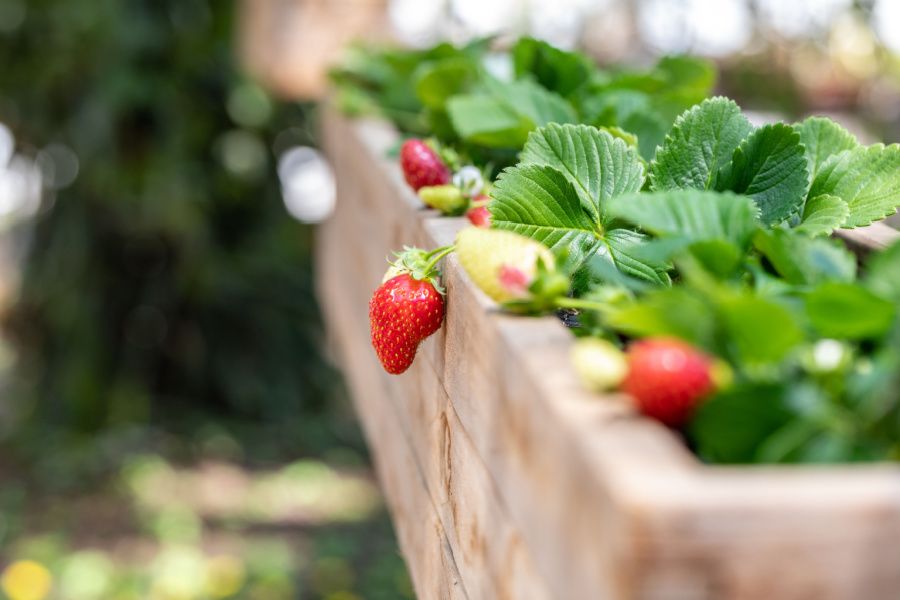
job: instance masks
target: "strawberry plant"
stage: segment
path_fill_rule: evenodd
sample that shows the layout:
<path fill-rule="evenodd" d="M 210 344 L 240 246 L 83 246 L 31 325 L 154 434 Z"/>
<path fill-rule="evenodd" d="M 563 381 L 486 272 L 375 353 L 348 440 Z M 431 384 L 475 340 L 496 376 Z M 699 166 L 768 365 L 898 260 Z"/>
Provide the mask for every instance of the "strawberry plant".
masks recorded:
<path fill-rule="evenodd" d="M 653 375 L 653 358 L 644 360 L 643 342 L 631 344 L 629 373 L 621 384 L 642 411 L 671 426 L 681 427 L 702 458 L 718 462 L 798 462 L 884 459 L 897 456 L 900 448 L 900 404 L 896 384 L 900 369 L 897 274 L 900 265 L 900 245 L 877 256 L 860 278 L 856 258 L 839 243 L 824 236 L 837 228 L 863 226 L 895 211 L 900 202 L 900 147 L 879 145 L 863 146 L 833 121 L 815 117 L 794 125 L 776 124 L 753 128 L 732 101 L 714 97 L 680 115 L 645 171 L 634 149 L 605 131 L 583 125 L 549 125 L 530 134 L 518 165 L 503 172 L 492 189 L 493 226 L 539 241 L 555 252 L 572 278 L 574 297 L 557 297 L 555 306 L 582 309 L 577 334 L 601 336 L 618 344 L 641 339 L 677 340 L 682 371 Z M 712 385 L 715 360 L 723 361 L 735 375 L 732 385 Z"/>
<path fill-rule="evenodd" d="M 705 99 L 714 75 L 702 61 L 669 57 L 645 73 L 601 71 L 583 56 L 525 38 L 510 51 L 514 77 L 508 81 L 489 74 L 483 63 L 485 46 L 427 60 L 416 69 L 414 86 L 426 131 L 439 140 L 443 151 L 428 157 L 452 156 L 454 172 L 418 189 L 425 203 L 451 215 L 465 212 L 475 226 L 460 232 L 455 248 L 463 268 L 486 294 L 511 311 L 528 314 L 563 311 L 579 341 L 572 355 L 577 370 L 593 390 L 624 390 L 640 411 L 679 431 L 704 460 L 723 463 L 855 461 L 900 458 L 900 314 L 900 245 L 894 245 L 860 268 L 856 257 L 830 235 L 835 229 L 865 226 L 895 212 L 900 204 L 900 146 L 864 145 L 830 119 L 814 116 L 795 124 L 775 123 L 754 127 L 733 101 L 720 97 Z"/>

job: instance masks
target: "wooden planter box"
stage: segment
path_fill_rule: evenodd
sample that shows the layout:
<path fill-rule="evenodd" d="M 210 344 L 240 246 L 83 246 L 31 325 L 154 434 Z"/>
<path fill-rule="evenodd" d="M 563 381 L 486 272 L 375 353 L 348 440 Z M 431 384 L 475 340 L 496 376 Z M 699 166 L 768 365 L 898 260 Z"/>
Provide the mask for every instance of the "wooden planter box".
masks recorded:
<path fill-rule="evenodd" d="M 395 523 L 400 542 L 419 598 L 571 600 L 617 598 L 664 599 L 897 599 L 900 595 L 900 468 L 887 465 L 792 468 L 727 468 L 702 465 L 666 428 L 634 415 L 620 399 L 596 397 L 581 390 L 567 357 L 573 337 L 556 318 L 521 318 L 503 314 L 469 281 L 452 254 L 444 263 L 444 283 L 448 291 L 446 322 L 440 332 L 424 343 L 412 368 L 401 377 L 384 374 L 369 343 L 367 302 L 386 268 L 385 256 L 406 243 L 430 248 L 451 243 L 464 219 L 441 218 L 424 208 L 404 182 L 398 166 L 385 155 L 398 135 L 383 122 L 349 121 L 327 110 L 323 120 L 323 141 L 338 178 L 337 212 L 318 234 L 319 295 L 333 342 L 353 395 Z"/>

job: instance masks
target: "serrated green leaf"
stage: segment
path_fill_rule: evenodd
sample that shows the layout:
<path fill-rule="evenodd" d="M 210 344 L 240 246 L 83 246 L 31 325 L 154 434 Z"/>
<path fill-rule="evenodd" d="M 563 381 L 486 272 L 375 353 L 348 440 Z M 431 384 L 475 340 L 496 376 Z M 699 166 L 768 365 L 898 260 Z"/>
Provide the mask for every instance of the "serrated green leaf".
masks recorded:
<path fill-rule="evenodd" d="M 801 138 L 801 142 L 804 146 L 810 180 L 814 180 L 817 175 L 822 164 L 831 156 L 858 146 L 858 142 L 854 136 L 838 124 L 830 119 L 824 117 L 812 116 L 793 126 Z"/>
<path fill-rule="evenodd" d="M 804 233 L 811 236 L 830 234 L 834 229 L 838 228 L 846 221 L 850 211 L 849 206 L 839 197 L 827 194 L 822 194 L 807 200 L 804 206 L 801 222 L 795 227 L 795 231 Z"/>
<path fill-rule="evenodd" d="M 745 137 L 752 131 L 752 126 L 733 101 L 720 97 L 704 101 L 678 117 L 650 166 L 651 188 L 655 190 L 686 189 L 712 189 L 716 187 L 719 170 L 731 161 L 734 151 Z"/>
<path fill-rule="evenodd" d="M 853 281 L 856 274 L 856 257 L 843 246 L 834 240 L 826 238 L 812 238 L 779 229 L 759 231 L 754 239 L 754 245 L 781 276 L 789 283 L 803 285 L 815 284 L 825 281 Z"/>
<path fill-rule="evenodd" d="M 622 140 L 614 138 L 608 133 L 586 125 L 566 125 L 550 124 L 531 133 L 521 155 L 521 165 L 533 164 L 550 166 L 562 172 L 575 187 L 581 198 L 582 204 L 590 213 L 596 224 L 605 223 L 605 204 L 609 199 L 626 193 L 638 191 L 643 184 L 643 167 L 635 151 L 627 146 Z"/>
<path fill-rule="evenodd" d="M 894 213 L 900 205 L 900 145 L 895 144 L 888 146 L 877 144 L 867 147 L 859 147 L 830 156 L 821 166 L 809 192 L 810 198 L 823 194 L 838 196 L 848 204 L 850 213 L 843 227 L 850 228 L 868 225 L 872 222 Z"/>
<path fill-rule="evenodd" d="M 623 140 L 628 147 L 636 149 L 638 146 L 638 139 L 636 135 L 616 126 L 600 126 L 596 129 L 609 133 L 612 137 Z"/>
<path fill-rule="evenodd" d="M 638 252 L 642 245 L 646 243 L 647 237 L 637 232 L 626 229 L 614 229 L 606 233 L 603 238 L 608 254 L 617 268 L 626 275 L 660 285 L 670 285 L 671 280 L 667 273 L 669 267 L 666 263 L 649 261 L 640 256 Z"/>
<path fill-rule="evenodd" d="M 875 255 L 871 258 L 866 266 L 866 273 L 863 281 L 868 288 L 883 298 L 900 303 L 900 240 Z"/>
<path fill-rule="evenodd" d="M 718 192 L 694 190 L 672 190 L 628 195 L 613 199 L 609 204 L 610 215 L 635 224 L 658 236 L 681 236 L 694 242 L 717 239 L 730 241 L 741 248 L 745 248 L 759 225 L 757 218 L 758 210 L 752 199 L 729 192 Z"/>
<path fill-rule="evenodd" d="M 735 149 L 731 163 L 722 169 L 715 187 L 721 190 L 729 190 L 752 197 L 760 210 L 760 219 L 764 225 L 773 225 L 781 222 L 799 210 L 803 203 L 809 184 L 809 179 L 803 147 L 800 142 L 800 135 L 790 126 L 780 123 L 763 126 L 756 130 Z"/>
<path fill-rule="evenodd" d="M 771 300 L 753 295 L 745 294 L 724 298 L 720 301 L 719 308 L 722 318 L 724 330 L 730 352 L 734 354 L 737 363 L 752 366 L 778 363 L 792 350 L 803 341 L 803 334 L 793 314 L 785 307 Z"/>
<path fill-rule="evenodd" d="M 897 308 L 896 304 L 879 297 L 861 286 L 847 283 L 825 282 L 814 289 L 806 296 L 806 312 L 812 326 L 823 336 L 844 339 L 872 339 L 884 335 L 891 327 L 895 318 Z"/>
<path fill-rule="evenodd" d="M 581 197 L 569 179 L 562 173 L 549 166 L 532 164 L 508 169 L 502 172 L 492 188 L 490 208 L 493 227 L 512 231 L 539 241 L 557 253 L 565 253 L 566 265 L 574 268 L 595 252 L 601 243 L 602 232 L 583 206 Z"/>

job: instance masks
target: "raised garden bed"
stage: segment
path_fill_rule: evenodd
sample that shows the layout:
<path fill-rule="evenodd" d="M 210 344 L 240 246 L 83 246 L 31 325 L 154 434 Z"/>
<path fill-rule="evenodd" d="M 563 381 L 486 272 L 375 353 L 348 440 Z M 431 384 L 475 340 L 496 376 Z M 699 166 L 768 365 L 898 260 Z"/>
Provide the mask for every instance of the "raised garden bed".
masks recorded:
<path fill-rule="evenodd" d="M 397 144 L 398 134 L 382 121 L 350 121 L 329 110 L 323 118 L 323 142 L 336 171 L 339 192 L 336 214 L 318 231 L 318 289 L 327 323 L 363 423 L 418 596 L 426 598 L 658 598 L 721 599 L 752 598 L 893 598 L 900 587 L 900 563 L 892 550 L 900 534 L 900 467 L 886 465 L 819 467 L 714 467 L 703 465 L 667 428 L 635 415 L 625 403 L 584 392 L 576 378 L 567 355 L 574 340 L 555 317 L 521 318 L 504 314 L 469 281 L 452 254 L 443 262 L 448 301 L 444 327 L 424 343 L 415 364 L 401 377 L 385 374 L 370 346 L 367 301 L 384 274 L 386 256 L 406 243 L 429 249 L 451 243 L 465 221 L 424 210 L 387 151 Z M 851 234 L 863 248 L 897 235 L 884 225 Z"/>

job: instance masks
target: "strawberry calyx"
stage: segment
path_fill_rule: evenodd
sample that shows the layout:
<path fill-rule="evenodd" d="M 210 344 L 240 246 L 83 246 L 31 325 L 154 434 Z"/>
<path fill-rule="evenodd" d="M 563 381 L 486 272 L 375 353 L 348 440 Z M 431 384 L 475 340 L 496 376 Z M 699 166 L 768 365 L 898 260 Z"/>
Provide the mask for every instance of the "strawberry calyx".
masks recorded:
<path fill-rule="evenodd" d="M 415 280 L 426 281 L 432 285 L 438 293 L 445 296 L 445 291 L 439 282 L 440 272 L 437 265 L 441 259 L 454 250 L 454 245 L 441 247 L 430 251 L 405 245 L 402 251 L 394 253 L 396 260 L 389 262 L 390 266 L 382 279 L 382 283 L 401 275 L 407 274 Z"/>

